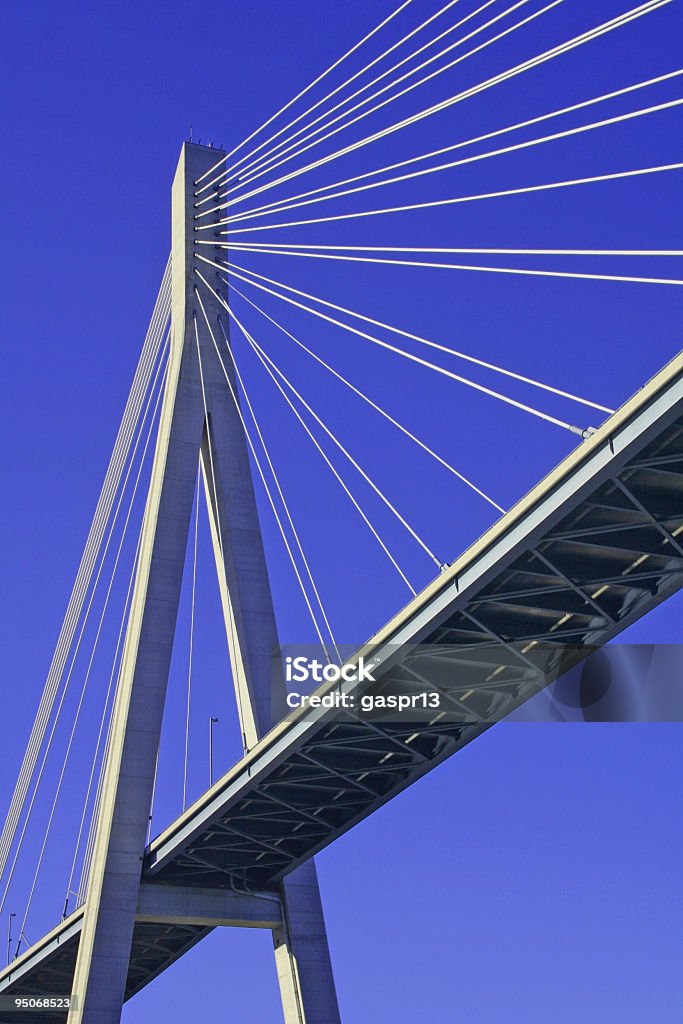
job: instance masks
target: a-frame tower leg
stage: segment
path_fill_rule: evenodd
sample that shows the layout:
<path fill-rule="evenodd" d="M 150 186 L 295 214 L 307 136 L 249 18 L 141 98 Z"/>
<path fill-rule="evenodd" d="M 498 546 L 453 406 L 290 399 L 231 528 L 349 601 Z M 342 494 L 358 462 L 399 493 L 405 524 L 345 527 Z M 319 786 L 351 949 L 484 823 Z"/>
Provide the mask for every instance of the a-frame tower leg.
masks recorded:
<path fill-rule="evenodd" d="M 124 649 L 107 766 L 73 986 L 76 1004 L 69 1016 L 70 1024 L 118 1024 L 123 1004 L 151 798 L 199 458 L 201 453 L 242 730 L 246 745 L 252 746 L 285 712 L 284 681 L 272 680 L 272 657 L 277 635 L 246 445 L 241 423 L 195 294 L 194 222 L 195 182 L 222 155 L 218 150 L 184 143 L 172 191 L 172 322 L 170 362 L 144 522 L 138 568 Z M 283 926 L 273 935 L 286 1024 L 339 1024 L 339 1015 L 315 870 L 312 862 L 292 874 L 281 886 Z M 221 308 L 205 289 L 202 300 L 216 340 L 223 340 L 217 326 Z M 222 361 L 230 374 L 231 362 L 227 354 Z"/>

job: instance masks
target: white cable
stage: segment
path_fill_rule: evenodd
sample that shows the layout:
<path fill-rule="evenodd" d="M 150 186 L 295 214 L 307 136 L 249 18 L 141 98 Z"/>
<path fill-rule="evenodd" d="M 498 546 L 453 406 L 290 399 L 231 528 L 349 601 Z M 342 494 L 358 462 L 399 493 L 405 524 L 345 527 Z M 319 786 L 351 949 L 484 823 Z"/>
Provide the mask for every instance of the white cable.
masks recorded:
<path fill-rule="evenodd" d="M 321 196 L 297 202 L 287 202 L 283 205 L 269 204 L 260 210 L 243 212 L 229 220 L 229 224 L 233 225 L 247 219 L 279 213 L 292 209 L 327 201 L 389 185 L 411 180 L 435 173 L 474 163 L 494 157 L 520 151 L 550 142 L 557 141 L 597 129 L 611 126 L 679 106 L 683 103 L 683 99 L 677 99 L 580 126 L 471 156 L 425 168 Z M 452 250 L 456 251 L 478 251 L 476 250 Z"/>
<path fill-rule="evenodd" d="M 236 162 L 228 171 L 232 175 L 240 167 L 240 175 L 248 173 L 250 168 L 257 164 L 259 168 L 270 161 L 271 155 L 323 119 L 389 74 L 395 71 L 405 63 L 466 21 L 475 16 L 480 10 L 475 11 L 422 47 L 385 71 L 381 75 L 362 86 L 350 96 L 346 96 L 331 108 L 325 111 L 314 120 L 283 139 L 261 156 L 252 159 L 261 148 L 277 138 L 341 91 L 408 41 L 451 8 L 461 0 L 449 0 L 441 8 L 351 76 L 310 107 L 250 154 Z M 496 0 L 487 0 L 483 7 L 488 6 Z M 244 165 L 245 160 L 251 161 Z"/>
<path fill-rule="evenodd" d="M 77 907 L 81 906 L 86 898 L 90 875 L 91 863 L 99 818 L 104 781 L 110 748 L 114 713 L 119 690 L 121 666 L 119 662 L 119 671 L 114 692 L 112 710 L 108 721 L 104 748 L 98 774 L 98 780 L 88 833 L 77 897 Z"/>
<path fill-rule="evenodd" d="M 119 661 L 118 656 L 123 641 L 133 594 L 132 588 L 136 577 L 144 527 L 144 521 L 141 525 L 126 602 L 127 606 L 121 621 L 110 681 L 110 686 L 116 672 L 118 659 L 118 671 L 112 706 L 112 712 L 109 717 L 103 754 L 100 764 L 95 799 L 92 812 L 78 890 L 77 906 L 81 906 L 85 900 L 89 881 L 91 864 L 96 836 L 113 727 L 113 713 L 118 695 L 121 678 L 121 670 L 123 650 Z M 100 728 L 96 751 L 98 751 L 102 732 Z"/>
<path fill-rule="evenodd" d="M 364 315 L 342 306 L 335 304 L 311 294 L 284 284 L 280 281 L 234 265 L 229 261 L 225 261 L 225 265 L 214 264 L 221 269 L 229 268 L 235 272 L 240 271 L 298 296 L 309 299 L 335 311 L 349 315 L 364 322 L 386 330 L 434 349 L 510 378 L 548 392 L 557 396 L 571 400 L 593 409 L 611 414 L 614 410 L 560 389 L 478 358 L 429 340 L 413 333 L 402 330 L 389 324 Z"/>
<path fill-rule="evenodd" d="M 274 325 L 351 390 L 436 460 L 498 511 L 504 514 L 505 510 L 497 503 L 410 431 L 330 365 L 254 302 L 231 282 L 230 288 L 239 295 L 270 322 Z"/>
<path fill-rule="evenodd" d="M 400 98 L 406 93 L 417 87 L 435 75 L 447 70 L 496 42 L 501 38 L 532 21 L 565 0 L 552 0 L 548 5 L 502 32 L 462 55 L 454 61 L 423 79 L 401 91 L 394 96 L 390 97 L 347 122 L 332 130 L 306 145 L 302 145 L 299 149 L 268 167 L 259 167 L 249 176 L 239 179 L 238 183 L 221 194 L 220 198 L 226 197 L 240 190 L 270 171 L 295 158 L 325 141 L 329 138 L 350 127 L 359 121 L 364 119 L 395 100 Z M 504 16 L 517 7 L 530 1 L 528 0 L 518 0 L 513 6 L 475 31 L 466 36 L 452 46 L 456 46 L 473 36 L 499 18 Z M 236 202 L 241 200 L 283 181 L 289 180 L 289 174 L 274 183 L 269 183 L 257 189 L 237 198 Z M 331 125 L 369 100 L 366 99 L 330 122 Z M 224 208 L 226 204 L 218 206 L 208 213 Z M 379 91 L 378 95 L 391 86 L 388 86 Z M 292 176 L 297 176 L 299 172 L 292 172 Z M 322 162 L 328 162 L 325 157 Z M 200 214 L 204 216 L 208 214 Z"/>
<path fill-rule="evenodd" d="M 60 700 L 57 710 L 44 755 L 38 777 L 35 783 L 27 814 L 23 826 L 17 846 L 9 875 L 0 906 L 0 911 L 1 911 L 6 899 L 23 842 L 24 837 L 27 829 L 34 804 L 47 759 L 58 722 L 65 697 L 67 692 L 65 687 Z M 149 408 L 149 401 L 151 401 L 152 392 L 149 397 L 145 411 L 143 415 L 139 433 L 135 445 L 123 486 L 108 539 L 106 545 L 102 560 L 98 574 L 98 580 L 103 565 L 116 521 L 123 497 L 123 495 L 125 488 L 132 466 L 134 457 L 141 437 L 144 424 Z M 113 582 L 113 574 L 105 602 L 105 607 L 103 610 L 98 629 L 95 643 L 97 643 L 97 639 L 101 630 L 104 614 Z M 124 527 L 124 537 L 122 538 L 116 558 L 115 568 L 118 563 L 123 542 L 125 538 L 125 532 L 130 514 L 131 509 L 129 506 L 128 514 L 126 518 L 126 523 Z M 86 675 L 86 678 L 81 696 L 81 702 L 79 702 L 79 711 L 80 709 L 80 704 L 82 701 L 84 692 L 92 665 L 94 655 L 94 651 L 90 661 Z M 77 650 L 73 657 L 71 666 L 69 672 L 69 679 L 71 675 L 78 650 L 78 645 Z M 80 640 L 82 637 L 85 626 L 85 622 L 84 622 L 79 639 L 78 643 L 80 646 Z M 89 612 L 95 592 L 92 593 L 90 603 L 88 606 L 88 612 Z M 73 739 L 73 730 L 69 746 L 69 748 Z M 163 364 L 159 363 L 159 368 Z M 138 482 L 139 480 L 139 472 L 138 474 Z M 131 508 L 132 506 L 132 498 L 131 500 Z M 53 814 L 54 812 L 54 804 L 53 806 Z M 136 482 L 136 489 L 137 487 L 137 480 Z"/>
<path fill-rule="evenodd" d="M 135 420 L 125 413 L 109 467 L 114 467 L 114 485 L 108 471 L 74 587 L 65 619 L 29 742 L 13 798 L 20 796 L 14 817 L 9 812 L 3 835 L 8 834 L 7 844 L 4 848 L 2 864 L 3 869 L 15 835 L 18 822 L 49 720 L 70 647 L 88 589 L 101 543 L 102 535 L 97 536 L 97 531 L 103 531 L 106 527 L 120 479 L 126 461 Z M 135 419 L 139 414 L 139 407 L 135 412 Z M 149 379 L 143 381 L 146 388 Z M 149 364 L 150 373 L 154 362 Z"/>
<path fill-rule="evenodd" d="M 217 169 L 220 165 L 254 137 L 335 69 L 410 4 L 413 0 L 406 0 L 378 25 L 374 28 L 296 95 L 285 104 L 275 113 L 197 179 L 193 184 L 198 185 Z M 276 136 L 271 137 L 235 164 L 236 167 L 242 162 L 269 142 Z M 215 181 L 211 181 L 198 190 L 197 195 L 212 185 Z M 227 170 L 219 176 L 219 180 L 231 171 Z M 342 88 L 348 83 L 343 83 Z M 287 130 L 287 125 L 282 131 Z M 306 116 L 306 112 L 300 116 Z"/>
<path fill-rule="evenodd" d="M 377 96 L 396 85 L 445 53 L 460 45 L 472 36 L 489 26 L 491 22 L 482 25 L 475 32 L 461 38 L 425 62 L 413 68 L 396 80 L 392 80 L 380 90 L 331 120 L 325 120 L 330 115 L 435 44 L 493 4 L 496 0 L 487 1 L 454 24 L 367 83 L 301 128 L 287 139 L 279 143 L 264 155 L 243 167 L 240 173 L 240 180 L 253 169 L 252 179 L 269 165 L 277 156 L 281 156 L 299 144 L 292 141 L 323 120 L 324 124 L 299 142 L 303 142 L 334 124 L 366 103 L 372 102 Z M 517 7 L 530 0 L 518 0 L 514 7 L 503 12 L 493 20 L 498 20 Z M 449 3 L 428 21 L 444 12 L 453 3 Z M 293 143 L 284 149 L 288 142 Z"/>
<path fill-rule="evenodd" d="M 0 905 L 0 912 L 4 906 L 18 860 L 31 815 L 60 717 L 77 657 L 93 603 L 97 587 L 105 562 L 123 499 L 125 488 L 142 432 L 147 410 L 145 410 L 123 485 L 114 514 L 86 609 L 82 621 L 74 652 L 54 717 L 38 773 L 34 783 L 33 790 L 18 841 Z"/>
<path fill-rule="evenodd" d="M 238 235 L 312 224 L 327 223 L 397 213 L 401 213 L 430 208 L 439 208 L 471 202 L 554 190 L 562 188 L 622 179 L 683 169 L 683 162 L 674 163 L 605 174 L 522 187 L 443 199 L 356 212 L 290 222 L 285 222 L 220 232 L 231 237 Z"/>
<path fill-rule="evenodd" d="M 21 933 L 24 932 L 43 860 L 61 790 L 62 785 L 89 681 L 104 621 L 108 607 L 136 496 L 163 389 L 163 380 L 152 415 L 122 530 L 118 547 L 115 556 L 88 664 L 81 689 L 69 738 L 63 758 L 60 772 L 38 859 L 21 926 Z M 123 483 L 122 495 L 126 488 L 136 451 L 134 449 L 129 468 Z M 150 396 L 150 401 L 154 391 L 163 362 L 158 365 Z M 144 425 L 149 407 L 149 401 L 142 420 Z"/>
<path fill-rule="evenodd" d="M 398 520 L 423 550 L 435 563 L 437 567 L 442 568 L 444 561 L 438 558 L 421 537 L 410 525 L 369 475 L 365 472 L 357 461 L 340 441 L 334 433 L 316 413 L 273 360 L 254 340 L 253 342 L 256 351 L 261 354 L 289 389 L 298 399 L 304 407 L 347 458 L 362 477 L 386 505 Z"/>
<path fill-rule="evenodd" d="M 98 775 L 98 783 L 95 798 L 79 885 L 77 905 L 80 906 L 85 901 L 89 882 L 92 859 L 97 832 L 105 779 L 112 737 L 114 716 L 121 678 L 121 662 L 119 662 L 119 672 L 114 693 L 112 713 L 109 717 L 104 749 Z"/>
<path fill-rule="evenodd" d="M 418 364 L 494 398 L 578 435 L 584 438 L 585 432 L 579 428 L 493 390 L 418 357 L 327 315 L 276 292 L 241 275 L 234 265 L 230 264 L 232 273 L 244 282 L 252 285 L 324 320 L 351 332 Z M 201 257 L 197 257 L 208 263 L 213 262 Z"/>
<path fill-rule="evenodd" d="M 275 378 L 274 380 L 280 391 L 322 457 L 358 512 L 396 570 L 412 594 L 417 594 L 410 582 L 368 518 L 309 428 Z M 234 314 L 229 308 L 224 299 L 213 289 L 200 272 L 197 272 L 198 276 L 209 290 L 225 307 L 232 319 L 236 319 Z M 245 329 L 241 328 L 243 332 L 246 338 Z"/>
<path fill-rule="evenodd" d="M 552 118 L 561 116 L 601 102 L 607 101 L 656 84 L 678 77 L 683 74 L 683 68 L 669 73 L 636 83 L 632 85 L 519 122 L 413 157 L 396 162 L 303 192 L 256 207 L 239 214 L 240 218 L 274 208 L 285 202 L 291 202 L 309 197 L 383 173 L 395 170 L 502 135 L 534 125 Z M 227 208 L 241 202 L 244 197 L 238 197 L 225 204 Z M 235 222 L 237 217 L 230 221 Z"/>
<path fill-rule="evenodd" d="M 81 906 L 85 900 L 89 884 L 91 865 L 99 820 L 106 771 L 111 743 L 113 720 L 113 713 L 115 709 L 120 679 L 119 675 L 114 695 L 114 703 L 107 728 L 107 732 L 103 754 L 98 775 L 98 782 L 81 874 L 78 893 L 77 906 Z"/>
<path fill-rule="evenodd" d="M 0 904 L 0 913 L 4 907 L 30 820 L 65 700 L 99 581 L 105 562 L 123 500 L 125 490 L 144 428 L 144 424 L 151 399 L 150 394 L 130 459 L 111 524 L 84 616 L 67 675 L 57 707 L 29 802 Z M 69 744 L 70 748 L 94 657 L 93 651 L 86 675 Z M 95 646 L 100 633 L 108 599 L 113 583 L 113 574 L 96 636 Z M 118 552 L 115 567 L 118 563 L 122 541 Z M 50 818 L 51 822 L 56 802 L 56 797 Z M 59 785 L 65 768 L 64 763 Z M 39 865 L 42 861 L 43 845 Z M 130 514 L 129 510 L 126 525 Z"/>
<path fill-rule="evenodd" d="M 302 579 L 273 498 L 243 415 L 236 392 L 231 382 L 198 290 L 194 289 L 196 294 L 221 366 L 240 420 L 251 452 L 283 540 L 318 638 L 328 660 L 330 660 L 325 642 Z"/>
<path fill-rule="evenodd" d="M 240 185 L 246 184 L 260 177 L 265 173 L 293 159 L 394 101 L 433 78 L 445 72 L 535 19 L 565 0 L 552 0 L 545 7 L 524 19 L 428 75 L 366 111 L 358 117 L 308 144 L 291 153 L 298 143 L 292 144 L 270 159 L 257 165 L 251 174 L 244 178 L 240 177 Z M 531 0 L 517 0 L 511 6 L 430 58 L 351 107 L 300 140 L 303 143 L 329 128 L 347 116 L 378 97 L 447 53 L 458 47 Z M 468 18 L 478 14 L 483 8 L 478 8 Z"/>
<path fill-rule="evenodd" d="M 42 743 L 47 729 L 64 668 L 77 626 L 126 459 L 133 432 L 156 358 L 165 323 L 170 311 L 170 259 L 164 273 L 149 327 L 97 505 L 77 573 L 30 737 L 11 800 L 0 839 L 0 877 L 4 871 Z"/>
<path fill-rule="evenodd" d="M 435 554 L 399 512 L 378 486 L 362 468 L 333 432 L 316 413 L 273 360 L 261 347 L 245 329 L 241 322 L 223 299 L 219 296 L 223 304 L 247 338 L 254 349 L 269 365 L 282 380 L 299 401 L 320 426 L 378 496 L 427 555 L 441 568 L 444 563 Z M 208 288 L 208 282 L 202 277 Z"/>
<path fill-rule="evenodd" d="M 87 813 L 105 723 L 108 719 L 109 700 L 114 686 L 119 653 L 127 620 L 130 601 L 137 567 L 142 535 L 142 524 L 138 536 L 118 633 L 102 714 L 99 725 L 97 738 L 80 822 L 74 852 L 66 893 L 65 912 L 72 889 L 81 841 Z M 156 407 L 152 417 L 152 426 L 156 417 Z M 170 333 L 167 337 L 167 344 L 170 340 Z M 167 368 L 164 374 L 164 382 L 167 372 Z"/>
<path fill-rule="evenodd" d="M 411 267 L 465 271 L 474 271 L 483 273 L 504 274 L 571 279 L 632 283 L 679 285 L 683 284 L 683 280 L 668 278 L 634 276 L 517 268 L 409 260 L 398 260 L 394 259 L 298 252 L 287 252 L 265 249 L 249 249 L 248 252 L 257 252 L 267 254 L 293 256 L 316 259 Z M 239 251 L 239 247 L 233 244 L 232 249 Z"/>
<path fill-rule="evenodd" d="M 235 371 L 237 379 L 242 390 L 278 492 L 305 568 L 328 633 L 340 664 L 342 660 L 325 608 L 313 575 L 281 486 L 278 475 L 272 462 L 267 446 L 237 363 L 234 358 L 222 320 L 219 317 L 219 325 Z"/>
<path fill-rule="evenodd" d="M 320 245 L 277 243 L 223 243 L 217 243 L 215 247 L 230 249 L 234 248 L 244 252 L 273 251 L 280 255 L 286 255 L 288 250 L 378 252 L 445 254 L 538 255 L 561 256 L 667 257 L 683 257 L 683 250 L 654 249 L 539 249 L 497 248 L 412 247 L 328 245 Z M 261 246 L 267 246 L 267 250 L 262 250 Z M 211 242 L 199 243 L 213 245 Z"/>
<path fill-rule="evenodd" d="M 217 479 L 213 456 L 213 446 L 206 394 L 196 312 L 193 312 L 193 322 L 205 424 L 209 457 L 209 464 L 215 512 L 215 526 L 222 565 L 225 567 L 225 559 L 223 539 L 223 535 L 217 489 Z M 231 600 L 229 596 L 227 614 L 232 644 L 231 651 L 237 653 L 239 646 L 236 636 L 236 623 Z M 233 680 L 237 700 L 240 723 L 243 724 L 244 718 L 241 690 L 236 674 Z M 246 734 L 242 728 L 243 747 L 246 753 Z"/>
<path fill-rule="evenodd" d="M 122 614 L 119 626 L 119 630 L 109 680 L 99 724 L 98 732 L 93 759 L 90 771 L 83 809 L 79 826 L 66 893 L 67 902 L 70 895 L 74 892 L 72 888 L 74 880 L 82 836 L 85 825 L 92 787 L 97 766 L 100 747 L 105 725 L 109 721 L 110 713 L 110 699 L 115 679 L 119 653 L 129 612 L 130 602 L 137 566 L 141 542 L 142 532 L 142 527 L 139 533 Z M 79 883 L 79 892 L 81 887 L 82 879 Z M 78 892 L 73 893 L 78 896 Z"/>
<path fill-rule="evenodd" d="M 246 199 L 285 182 L 409 126 L 446 109 L 470 97 L 495 86 L 574 49 L 661 7 L 673 0 L 649 0 L 645 4 L 598 26 L 564 43 L 552 48 L 497 75 L 450 97 L 321 158 L 271 181 L 245 194 L 241 198 Z"/>
<path fill-rule="evenodd" d="M 188 668 L 186 713 L 184 758 L 183 791 L 182 810 L 185 811 L 187 804 L 187 783 L 191 697 L 195 612 L 196 577 L 200 489 L 200 480 L 198 471 L 196 486 L 195 520 L 194 529 L 192 582 L 191 599 L 191 611 Z"/>
<path fill-rule="evenodd" d="M 193 319 L 204 412 L 212 487 L 216 521 L 215 525 L 222 564 L 225 568 L 225 558 L 223 540 L 223 535 L 217 489 L 217 477 L 213 457 L 213 444 L 211 436 L 211 429 L 205 390 L 203 369 L 196 314 Z M 227 613 L 232 644 L 232 651 L 237 652 L 239 648 L 236 633 L 237 628 L 231 600 L 229 596 Z M 236 675 L 234 681 L 240 723 L 244 723 L 244 716 L 241 689 Z M 242 733 L 244 752 L 247 752 L 246 734 L 243 728 Z M 212 332 L 209 325 L 209 331 L 212 336 Z"/>

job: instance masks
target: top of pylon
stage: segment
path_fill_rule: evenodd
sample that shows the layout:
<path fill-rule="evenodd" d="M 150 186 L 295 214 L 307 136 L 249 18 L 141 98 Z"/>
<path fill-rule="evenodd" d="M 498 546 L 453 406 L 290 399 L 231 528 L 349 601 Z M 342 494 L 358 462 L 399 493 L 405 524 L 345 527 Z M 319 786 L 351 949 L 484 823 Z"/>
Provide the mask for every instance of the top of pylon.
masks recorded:
<path fill-rule="evenodd" d="M 200 139 L 194 139 L 190 133 L 190 136 L 184 140 L 183 145 L 189 145 L 205 150 L 210 150 L 219 154 L 223 151 L 222 146 L 217 145 L 212 141 L 208 140 L 204 142 Z"/>

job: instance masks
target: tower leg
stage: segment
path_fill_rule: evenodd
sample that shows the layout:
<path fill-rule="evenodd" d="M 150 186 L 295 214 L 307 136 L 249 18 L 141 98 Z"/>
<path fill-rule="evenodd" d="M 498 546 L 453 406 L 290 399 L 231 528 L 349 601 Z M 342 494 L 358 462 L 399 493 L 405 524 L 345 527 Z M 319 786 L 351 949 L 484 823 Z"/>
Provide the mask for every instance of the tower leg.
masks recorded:
<path fill-rule="evenodd" d="M 144 524 L 139 563 L 126 636 L 102 798 L 73 985 L 76 1004 L 68 1018 L 76 1024 L 118 1024 L 124 997 L 153 783 L 193 497 L 203 418 L 186 406 L 175 404 L 175 391 L 180 377 L 193 372 L 184 353 L 173 352 Z"/>
<path fill-rule="evenodd" d="M 73 987 L 75 1005 L 69 1013 L 69 1024 L 118 1024 L 124 999 L 154 776 L 198 464 L 201 457 L 244 746 L 250 749 L 286 712 L 284 680 L 273 676 L 271 658 L 278 641 L 246 443 L 238 412 L 226 386 L 216 338 L 221 306 L 209 297 L 199 304 L 195 259 L 195 183 L 215 162 L 220 152 L 185 143 L 172 190 L 172 234 L 171 355 L 124 650 Z M 312 861 L 281 883 L 282 923 L 273 934 L 286 1024 L 340 1024 L 315 867 Z"/>
<path fill-rule="evenodd" d="M 286 877 L 280 887 L 283 923 L 273 931 L 274 950 L 285 1024 L 341 1024 L 328 944 L 314 861 L 311 860 Z"/>

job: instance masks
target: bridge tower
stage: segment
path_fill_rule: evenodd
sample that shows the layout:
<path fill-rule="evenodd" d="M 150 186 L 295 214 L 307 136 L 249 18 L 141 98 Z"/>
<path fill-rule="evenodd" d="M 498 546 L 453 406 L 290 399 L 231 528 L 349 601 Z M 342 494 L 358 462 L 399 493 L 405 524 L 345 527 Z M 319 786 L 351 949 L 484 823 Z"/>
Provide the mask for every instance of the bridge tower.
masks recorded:
<path fill-rule="evenodd" d="M 286 712 L 284 680 L 273 679 L 272 660 L 277 634 L 245 436 L 212 337 L 224 344 L 218 318 L 226 313 L 212 295 L 202 297 L 210 329 L 197 299 L 194 247 L 197 181 L 224 155 L 220 150 L 186 142 L 183 146 L 172 188 L 172 272 L 171 351 L 120 677 L 102 799 L 73 986 L 77 1006 L 69 1012 L 69 1024 L 117 1024 L 124 999 L 159 741 L 198 466 L 201 464 L 238 709 L 245 748 L 250 749 Z M 280 919 L 272 931 L 285 1024 L 339 1024 L 339 1015 L 314 862 L 310 861 L 289 875 L 279 887 Z M 187 890 L 174 912 L 179 919 L 187 912 Z M 223 360 L 230 376 L 230 359 Z"/>

